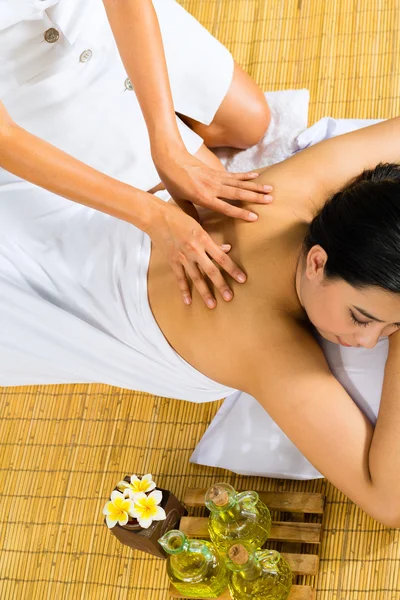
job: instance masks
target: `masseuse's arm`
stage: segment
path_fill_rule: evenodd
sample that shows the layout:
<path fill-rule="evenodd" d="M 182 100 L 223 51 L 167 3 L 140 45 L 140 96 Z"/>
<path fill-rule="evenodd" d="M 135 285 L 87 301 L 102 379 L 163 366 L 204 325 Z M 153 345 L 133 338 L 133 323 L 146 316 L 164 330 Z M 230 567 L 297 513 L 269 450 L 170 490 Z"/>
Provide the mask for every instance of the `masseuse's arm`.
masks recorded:
<path fill-rule="evenodd" d="M 336 487 L 374 519 L 390 527 L 400 527 L 400 338 L 396 333 L 390 339 L 390 354 L 385 373 L 385 381 L 378 419 L 375 429 L 337 380 L 333 377 L 317 342 L 300 326 L 296 332 L 291 325 L 282 327 L 273 352 L 269 348 L 252 348 L 252 357 L 262 357 L 252 374 L 252 382 L 245 391 L 256 397 L 272 418 L 310 462 Z"/>
<path fill-rule="evenodd" d="M 186 149 L 177 126 L 162 39 L 158 19 L 151 0 L 103 0 L 111 27 L 123 62 L 140 104 L 146 123 L 149 135 L 153 160 L 164 184 L 175 200 L 188 200 L 194 203 L 233 217 L 252 221 L 249 211 L 230 205 L 224 199 L 256 202 L 265 204 L 269 201 L 264 196 L 271 188 L 264 189 L 261 185 L 251 182 L 257 174 L 245 173 L 231 173 L 210 168 L 190 154 Z"/>
<path fill-rule="evenodd" d="M 245 275 L 233 262 L 225 252 L 214 242 L 197 221 L 172 204 L 164 202 L 152 194 L 144 192 L 101 173 L 28 132 L 14 123 L 0 101 L 0 167 L 19 177 L 61 196 L 131 223 L 149 234 L 153 242 L 167 257 L 174 271 L 179 273 L 184 264 L 198 264 L 214 283 L 221 294 L 231 290 L 210 258 L 211 257 L 238 281 L 244 281 Z M 203 278 L 199 276 L 195 284 L 205 302 L 213 298 L 209 289 Z M 187 282 L 182 273 L 180 284 L 185 299 Z"/>

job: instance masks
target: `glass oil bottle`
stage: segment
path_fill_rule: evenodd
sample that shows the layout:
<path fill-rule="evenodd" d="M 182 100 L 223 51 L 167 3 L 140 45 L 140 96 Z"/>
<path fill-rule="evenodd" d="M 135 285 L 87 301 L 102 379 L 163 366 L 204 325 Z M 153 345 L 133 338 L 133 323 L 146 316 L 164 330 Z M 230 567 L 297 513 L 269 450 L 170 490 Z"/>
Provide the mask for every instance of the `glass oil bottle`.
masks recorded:
<path fill-rule="evenodd" d="M 206 494 L 206 505 L 210 512 L 208 527 L 211 540 L 222 552 L 226 552 L 233 542 L 244 541 L 248 542 L 256 548 L 261 547 L 270 535 L 271 523 L 271 517 L 268 508 L 259 498 L 258 494 L 254 491 L 236 492 L 233 487 L 226 483 L 218 483 L 209 488 Z"/>
<path fill-rule="evenodd" d="M 227 587 L 230 574 L 223 558 L 218 551 L 210 542 L 193 539 L 188 539 L 184 533 L 178 530 L 170 530 L 158 541 L 169 555 L 167 561 L 167 572 L 170 580 L 174 587 L 187 598 L 218 598 Z"/>
<path fill-rule="evenodd" d="M 256 550 L 248 543 L 239 543 L 231 546 L 226 559 L 226 563 L 232 574 L 229 584 L 229 590 L 233 600 L 287 600 L 291 589 L 293 578 L 290 567 L 286 560 L 276 550 Z"/>

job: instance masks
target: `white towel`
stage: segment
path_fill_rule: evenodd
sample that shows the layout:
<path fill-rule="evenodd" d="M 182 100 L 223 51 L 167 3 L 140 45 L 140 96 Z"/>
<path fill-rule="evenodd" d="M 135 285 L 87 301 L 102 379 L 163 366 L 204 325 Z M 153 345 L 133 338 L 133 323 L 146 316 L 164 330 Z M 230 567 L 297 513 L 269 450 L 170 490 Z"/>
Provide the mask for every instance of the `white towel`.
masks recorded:
<path fill-rule="evenodd" d="M 334 119 L 330 117 L 325 117 L 306 130 L 301 133 L 294 142 L 294 151 L 302 150 L 321 141 L 359 129 L 381 122 L 382 119 L 373 120 L 371 119 Z"/>
<path fill-rule="evenodd" d="M 281 161 L 288 157 L 297 149 L 296 142 L 297 136 L 306 129 L 308 117 L 309 91 L 305 89 L 299 90 L 289 90 L 274 92 L 269 92 L 265 94 L 271 110 L 271 122 L 266 135 L 258 144 L 244 151 L 239 151 L 228 148 L 219 149 L 214 151 L 228 171 L 245 172 L 270 165 Z"/>
<path fill-rule="evenodd" d="M 224 468 L 240 474 L 293 479 L 312 479 L 324 476 L 307 460 L 255 399 L 247 394 L 236 392 L 226 399 L 193 453 L 191 463 Z M 340 119 L 324 118 L 308 129 L 298 134 L 307 124 L 308 95 L 306 90 L 266 94 L 272 110 L 272 121 L 270 129 L 265 138 L 255 147 L 243 152 L 224 151 L 219 153 L 228 170 L 247 171 L 278 162 L 296 152 L 324 139 L 380 122 L 376 120 Z M 373 350 L 346 348 L 320 339 L 321 345 L 333 373 L 367 417 L 374 423 L 378 414 L 384 371 L 388 348 L 387 339 L 383 339 Z"/>

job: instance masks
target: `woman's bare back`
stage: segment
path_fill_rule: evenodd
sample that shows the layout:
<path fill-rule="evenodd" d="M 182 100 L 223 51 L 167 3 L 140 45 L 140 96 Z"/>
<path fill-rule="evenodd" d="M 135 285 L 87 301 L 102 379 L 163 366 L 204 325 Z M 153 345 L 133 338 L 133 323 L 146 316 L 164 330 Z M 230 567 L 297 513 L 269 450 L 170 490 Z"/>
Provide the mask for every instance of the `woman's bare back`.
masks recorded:
<path fill-rule="evenodd" d="M 189 307 L 183 304 L 173 273 L 164 257 L 153 247 L 148 282 L 149 301 L 154 315 L 165 337 L 178 354 L 198 370 L 212 379 L 230 387 L 243 389 L 246 385 L 246 374 L 251 375 L 251 369 L 246 369 L 246 362 L 252 361 L 252 349 L 264 346 L 266 350 L 278 342 L 283 321 L 286 327 L 291 320 L 306 319 L 298 300 L 295 289 L 295 272 L 307 223 L 286 206 L 276 203 L 273 207 L 258 206 L 259 220 L 254 223 L 246 223 L 215 214 L 208 214 L 202 224 L 218 243 L 228 243 L 232 245 L 231 258 L 245 270 L 248 278 L 246 284 L 238 284 L 233 279 L 229 281 L 234 293 L 234 298 L 230 303 L 217 298 L 217 307 L 211 311 L 205 306 L 197 291 L 193 289 L 193 302 Z"/>

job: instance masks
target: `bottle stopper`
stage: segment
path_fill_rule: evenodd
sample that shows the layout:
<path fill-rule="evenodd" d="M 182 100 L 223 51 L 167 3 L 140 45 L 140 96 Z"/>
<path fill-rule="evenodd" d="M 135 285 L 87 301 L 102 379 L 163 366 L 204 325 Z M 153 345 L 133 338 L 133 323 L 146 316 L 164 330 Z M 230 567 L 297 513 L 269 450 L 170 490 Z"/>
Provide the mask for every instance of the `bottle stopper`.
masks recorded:
<path fill-rule="evenodd" d="M 229 502 L 229 496 L 227 491 L 217 485 L 215 485 L 210 489 L 209 494 L 209 498 L 214 504 L 215 505 L 221 507 L 227 505 Z"/>
<path fill-rule="evenodd" d="M 249 558 L 249 554 L 245 547 L 241 544 L 235 544 L 229 549 L 228 554 L 229 557 L 232 562 L 237 565 L 244 565 L 248 562 Z"/>

